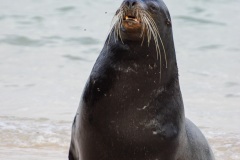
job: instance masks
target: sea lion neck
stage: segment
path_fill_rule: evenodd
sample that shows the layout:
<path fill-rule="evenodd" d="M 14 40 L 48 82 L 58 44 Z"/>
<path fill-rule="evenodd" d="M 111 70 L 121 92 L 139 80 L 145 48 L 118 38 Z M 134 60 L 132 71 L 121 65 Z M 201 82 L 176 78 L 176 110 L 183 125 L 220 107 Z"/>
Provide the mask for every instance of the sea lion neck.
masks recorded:
<path fill-rule="evenodd" d="M 107 47 L 104 46 L 105 49 L 108 48 L 107 54 L 106 52 L 104 52 L 111 60 L 114 64 L 119 66 L 123 65 L 129 67 L 130 67 L 134 64 L 140 66 L 141 68 L 142 69 L 138 70 L 138 74 L 143 76 L 140 78 L 144 78 L 146 76 L 151 77 L 153 81 L 157 82 L 160 86 L 166 87 L 173 81 L 172 79 L 178 80 L 178 72 L 176 59 L 174 46 L 168 47 L 173 44 L 166 44 L 167 49 L 166 47 L 167 58 L 165 63 L 165 59 L 164 54 L 161 54 L 161 57 L 157 54 L 156 49 L 154 42 L 150 42 L 149 46 L 147 42 L 141 44 L 141 42 L 135 41 L 124 41 L 124 43 L 123 44 L 120 40 L 118 41 L 113 41 L 109 43 L 106 42 Z M 163 53 L 163 48 L 159 48 L 161 49 L 161 53 Z"/>

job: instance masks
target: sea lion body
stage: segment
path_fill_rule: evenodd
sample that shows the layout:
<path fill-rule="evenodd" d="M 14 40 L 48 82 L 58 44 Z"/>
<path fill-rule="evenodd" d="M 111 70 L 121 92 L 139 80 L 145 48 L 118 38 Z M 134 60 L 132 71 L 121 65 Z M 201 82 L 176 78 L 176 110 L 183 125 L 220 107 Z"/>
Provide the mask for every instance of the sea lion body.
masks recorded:
<path fill-rule="evenodd" d="M 114 34 L 109 34 L 104 46 L 93 68 L 84 90 L 78 110 L 73 123 L 71 144 L 69 154 L 69 160 L 213 160 L 214 158 L 211 150 L 206 140 L 198 128 L 191 122 L 185 118 L 183 102 L 179 85 L 177 65 L 171 26 L 169 26 L 170 16 L 166 7 L 162 1 L 154 0 L 143 1 L 125 0 L 122 5 L 133 7 L 134 4 L 139 6 L 146 10 L 150 5 L 152 9 L 151 15 L 159 29 L 163 45 L 160 48 L 161 53 L 167 53 L 167 61 L 164 61 L 163 54 L 158 55 L 156 49 L 156 43 L 154 39 L 144 41 L 138 40 L 137 33 L 131 31 L 134 27 L 127 19 L 121 23 L 125 24 L 122 34 L 116 39 Z M 156 5 L 159 9 L 154 12 L 152 5 Z"/>

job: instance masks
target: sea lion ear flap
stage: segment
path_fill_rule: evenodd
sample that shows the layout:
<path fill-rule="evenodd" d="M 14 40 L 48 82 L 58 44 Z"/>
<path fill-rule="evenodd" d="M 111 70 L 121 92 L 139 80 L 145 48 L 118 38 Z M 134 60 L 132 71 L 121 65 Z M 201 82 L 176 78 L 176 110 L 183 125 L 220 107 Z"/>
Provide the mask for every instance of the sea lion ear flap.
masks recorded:
<path fill-rule="evenodd" d="M 170 19 L 168 17 L 165 22 L 167 26 L 171 27 L 172 24 Z"/>

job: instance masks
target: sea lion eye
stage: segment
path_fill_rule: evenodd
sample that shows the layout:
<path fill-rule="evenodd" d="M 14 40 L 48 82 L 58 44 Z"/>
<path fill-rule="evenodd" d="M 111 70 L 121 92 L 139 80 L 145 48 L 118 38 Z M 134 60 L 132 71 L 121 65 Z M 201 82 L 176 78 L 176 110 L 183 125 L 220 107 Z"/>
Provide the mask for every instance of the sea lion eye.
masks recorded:
<path fill-rule="evenodd" d="M 158 9 L 158 5 L 156 3 L 152 2 L 151 1 L 148 5 L 151 11 L 157 11 Z"/>
<path fill-rule="evenodd" d="M 165 23 L 166 23 L 167 26 L 171 26 L 171 20 L 167 18 Z"/>

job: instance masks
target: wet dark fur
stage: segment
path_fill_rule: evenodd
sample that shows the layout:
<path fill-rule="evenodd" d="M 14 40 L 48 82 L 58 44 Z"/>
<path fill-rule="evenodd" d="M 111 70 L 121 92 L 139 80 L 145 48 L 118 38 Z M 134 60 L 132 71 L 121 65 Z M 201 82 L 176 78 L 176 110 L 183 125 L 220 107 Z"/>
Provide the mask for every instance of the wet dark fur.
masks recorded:
<path fill-rule="evenodd" d="M 125 40 L 123 44 L 119 39 L 115 42 L 114 37 L 108 37 L 102 50 L 93 68 L 83 93 L 78 111 L 73 123 L 71 144 L 69 154 L 69 160 L 171 160 L 213 160 L 214 158 L 206 140 L 197 127 L 185 118 L 182 98 L 179 85 L 178 74 L 172 31 L 171 25 L 167 24 L 171 18 L 163 1 L 151 0 L 156 2 L 162 7 L 157 11 L 152 13 L 157 24 L 165 47 L 168 59 L 168 64 L 167 68 L 163 62 L 161 80 L 159 74 L 160 70 L 159 61 L 156 54 L 155 44 L 152 40 L 149 47 L 146 41 L 141 47 L 141 41 L 132 40 Z M 141 3 L 148 3 L 148 0 Z M 162 46 L 160 51 L 163 52 Z"/>

